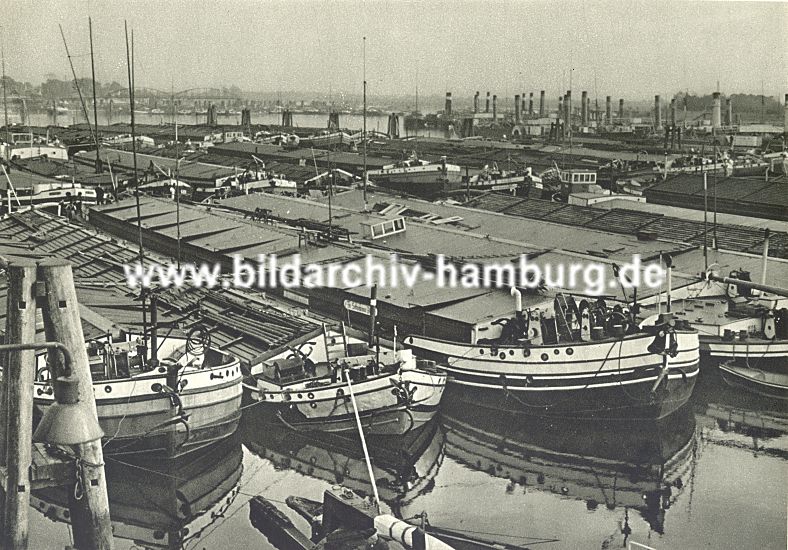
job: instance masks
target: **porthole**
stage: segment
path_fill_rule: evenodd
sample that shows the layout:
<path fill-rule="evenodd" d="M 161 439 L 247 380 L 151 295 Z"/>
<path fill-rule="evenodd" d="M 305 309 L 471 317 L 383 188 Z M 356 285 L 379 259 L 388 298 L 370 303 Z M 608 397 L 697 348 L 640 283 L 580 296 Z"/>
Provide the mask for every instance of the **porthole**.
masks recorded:
<path fill-rule="evenodd" d="M 482 356 L 484 353 L 484 349 L 480 348 L 479 351 L 479 352 Z"/>
<path fill-rule="evenodd" d="M 297 398 L 299 399 L 303 399 L 301 398 L 303 397 L 301 393 L 299 393 L 298 395 L 297 393 Z"/>
<path fill-rule="evenodd" d="M 514 356 L 515 353 L 514 350 L 509 350 L 509 354 L 510 356 Z"/>
<path fill-rule="evenodd" d="M 162 367 L 160 367 L 157 369 L 159 373 L 166 373 L 166 368 Z"/>
<path fill-rule="evenodd" d="M 558 355 L 560 354 L 560 350 L 559 349 L 555 349 L 554 351 L 554 355 Z"/>
<path fill-rule="evenodd" d="M 314 402 L 310 402 L 310 407 L 313 409 L 317 408 L 317 404 Z"/>
<path fill-rule="evenodd" d="M 548 356 L 546 353 L 542 353 L 541 356 L 541 360 L 543 361 L 547 361 L 549 357 Z"/>
<path fill-rule="evenodd" d="M 158 393 L 162 391 L 162 385 L 159 383 L 155 383 L 151 385 L 151 390 L 154 392 Z"/>
<path fill-rule="evenodd" d="M 567 348 L 566 353 L 571 356 L 574 352 L 573 348 Z"/>
<path fill-rule="evenodd" d="M 314 399 L 314 393 L 310 392 L 307 395 L 308 398 L 310 399 Z"/>
<path fill-rule="evenodd" d="M 499 355 L 499 357 L 502 361 L 503 360 L 506 358 L 506 354 L 505 352 L 501 352 Z"/>
<path fill-rule="evenodd" d="M 106 387 L 105 385 L 104 391 L 107 393 L 111 393 L 112 391 L 112 387 L 108 385 Z"/>

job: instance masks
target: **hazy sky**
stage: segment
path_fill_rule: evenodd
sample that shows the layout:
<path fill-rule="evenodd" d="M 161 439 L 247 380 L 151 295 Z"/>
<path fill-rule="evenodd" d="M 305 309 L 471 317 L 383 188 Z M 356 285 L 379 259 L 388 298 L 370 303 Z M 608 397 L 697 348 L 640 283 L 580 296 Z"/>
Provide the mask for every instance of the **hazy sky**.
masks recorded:
<path fill-rule="evenodd" d="M 414 93 L 417 85 L 421 94 L 451 92 L 457 97 L 471 96 L 475 90 L 490 91 L 504 97 L 523 91 L 546 89 L 549 99 L 568 88 L 571 67 L 574 90 L 588 89 L 593 95 L 595 74 L 599 96 L 642 98 L 687 88 L 696 92 L 713 92 L 719 79 L 721 91 L 760 93 L 762 80 L 767 96 L 788 93 L 788 2 L 634 1 L 398 1 L 264 1 L 242 0 L 187 1 L 3 0 L 0 15 L 8 75 L 37 84 L 48 74 L 71 77 L 58 25 L 62 24 L 79 76 L 90 76 L 87 16 L 93 17 L 97 80 L 126 82 L 123 19 L 135 30 L 136 85 L 162 89 L 237 85 L 245 90 L 362 90 L 362 36 L 366 36 L 367 77 L 370 94 Z"/>

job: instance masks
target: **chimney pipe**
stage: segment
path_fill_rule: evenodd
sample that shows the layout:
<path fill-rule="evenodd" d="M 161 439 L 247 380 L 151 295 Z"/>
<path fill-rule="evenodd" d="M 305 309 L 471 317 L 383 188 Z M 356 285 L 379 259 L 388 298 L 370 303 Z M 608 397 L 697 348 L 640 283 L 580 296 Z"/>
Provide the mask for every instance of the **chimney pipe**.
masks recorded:
<path fill-rule="evenodd" d="M 788 133 L 788 92 L 786 95 L 785 93 L 784 104 L 784 133 Z"/>
<path fill-rule="evenodd" d="M 654 104 L 654 128 L 658 129 L 662 127 L 662 115 L 661 110 L 660 95 L 655 95 Z"/>
<path fill-rule="evenodd" d="M 563 120 L 565 115 L 564 114 L 563 101 L 565 99 L 561 96 L 559 96 L 558 103 L 558 111 L 557 120 L 560 120 L 559 121 Z"/>
<path fill-rule="evenodd" d="M 674 127 L 675 127 L 677 118 L 676 115 L 676 99 L 672 97 L 670 104 L 670 125 Z"/>
<path fill-rule="evenodd" d="M 486 102 L 485 113 L 489 113 L 490 111 L 490 93 L 488 90 L 486 97 Z"/>
<path fill-rule="evenodd" d="M 529 117 L 534 115 L 534 107 L 533 92 L 529 93 L 528 113 Z"/>
<path fill-rule="evenodd" d="M 581 126 L 588 126 L 588 96 L 587 91 L 582 91 L 581 96 Z"/>
<path fill-rule="evenodd" d="M 728 126 L 732 126 L 733 124 L 733 120 L 732 101 L 730 97 L 729 97 L 727 98 L 726 99 L 726 125 Z"/>
<path fill-rule="evenodd" d="M 515 123 L 518 124 L 520 123 L 521 111 L 521 107 L 520 102 L 521 96 L 519 95 L 515 95 L 514 98 L 514 108 L 515 106 L 514 113 Z"/>
<path fill-rule="evenodd" d="M 478 113 L 478 107 L 480 91 L 476 91 L 475 96 L 474 94 L 473 107 L 474 113 Z"/>
<path fill-rule="evenodd" d="M 452 97 L 451 92 L 446 92 L 445 107 L 445 114 L 447 117 L 452 115 Z"/>
<path fill-rule="evenodd" d="M 544 118 L 545 114 L 545 90 L 541 90 L 540 93 L 540 99 L 539 116 Z"/>
<path fill-rule="evenodd" d="M 719 129 L 721 126 L 721 101 L 719 92 L 713 92 L 712 118 L 712 129 Z"/>
<path fill-rule="evenodd" d="M 492 97 L 492 105 L 493 121 L 497 121 L 497 95 L 494 94 Z"/>
<path fill-rule="evenodd" d="M 521 95 L 521 118 L 524 119 L 526 118 L 526 104 L 525 93 L 524 91 Z"/>
<path fill-rule="evenodd" d="M 609 126 L 612 122 L 612 100 L 611 96 L 606 96 L 606 100 L 605 123 Z"/>
<path fill-rule="evenodd" d="M 618 116 L 619 120 L 624 118 L 624 100 L 622 97 L 619 101 L 619 105 Z"/>

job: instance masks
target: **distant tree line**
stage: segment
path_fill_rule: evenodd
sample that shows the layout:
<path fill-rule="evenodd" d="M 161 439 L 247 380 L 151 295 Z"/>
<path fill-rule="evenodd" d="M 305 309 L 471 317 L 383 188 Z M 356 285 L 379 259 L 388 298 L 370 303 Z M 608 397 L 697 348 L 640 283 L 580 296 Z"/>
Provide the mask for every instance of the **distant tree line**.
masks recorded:
<path fill-rule="evenodd" d="M 725 108 L 725 101 L 728 96 L 732 101 L 734 112 L 739 113 L 759 113 L 763 110 L 764 114 L 778 114 L 782 112 L 782 107 L 778 100 L 773 97 L 764 96 L 757 94 L 732 94 L 729 96 L 722 95 L 722 107 Z M 676 100 L 678 108 L 683 109 L 686 105 L 687 111 L 710 111 L 713 104 L 713 95 L 709 94 L 700 96 L 684 92 L 679 92 L 673 96 Z"/>

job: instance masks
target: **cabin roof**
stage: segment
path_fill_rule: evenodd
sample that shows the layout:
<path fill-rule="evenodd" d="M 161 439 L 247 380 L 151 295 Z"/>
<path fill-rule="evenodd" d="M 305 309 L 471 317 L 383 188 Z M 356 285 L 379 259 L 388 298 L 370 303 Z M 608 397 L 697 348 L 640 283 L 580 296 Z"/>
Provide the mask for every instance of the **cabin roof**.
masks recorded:
<path fill-rule="evenodd" d="M 105 334 L 110 327 L 141 331 L 141 307 L 137 292 L 127 287 L 122 265 L 136 263 L 138 256 L 134 245 L 114 239 L 90 229 L 67 223 L 64 219 L 34 211 L 12 215 L 0 221 L 0 259 L 6 261 L 21 258 L 37 259 L 52 256 L 68 259 L 72 265 L 85 337 L 92 338 Z M 248 363 L 271 347 L 281 346 L 317 328 L 315 324 L 304 318 L 293 316 L 254 297 L 241 295 L 234 291 L 190 288 L 182 290 L 168 289 L 159 293 L 159 315 L 161 322 L 182 320 L 181 329 L 174 332 L 187 332 L 195 318 L 186 316 L 190 310 L 199 306 L 204 324 L 210 331 L 214 345 Z M 0 329 L 5 327 L 7 281 L 4 274 L 0 279 Z M 146 261 L 164 263 L 166 259 L 146 251 Z M 40 331 L 37 337 L 43 340 L 45 335 Z"/>

